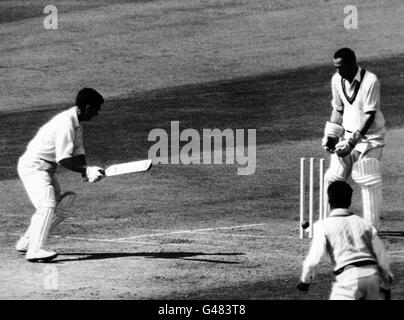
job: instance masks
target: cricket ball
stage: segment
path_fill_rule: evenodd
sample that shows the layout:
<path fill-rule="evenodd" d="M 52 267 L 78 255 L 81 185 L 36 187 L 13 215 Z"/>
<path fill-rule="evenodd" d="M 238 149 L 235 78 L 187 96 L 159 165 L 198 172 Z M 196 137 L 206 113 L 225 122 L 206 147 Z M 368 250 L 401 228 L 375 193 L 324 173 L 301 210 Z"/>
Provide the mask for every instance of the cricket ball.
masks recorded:
<path fill-rule="evenodd" d="M 303 229 L 307 229 L 310 225 L 309 221 L 305 220 L 304 220 L 301 225 Z"/>

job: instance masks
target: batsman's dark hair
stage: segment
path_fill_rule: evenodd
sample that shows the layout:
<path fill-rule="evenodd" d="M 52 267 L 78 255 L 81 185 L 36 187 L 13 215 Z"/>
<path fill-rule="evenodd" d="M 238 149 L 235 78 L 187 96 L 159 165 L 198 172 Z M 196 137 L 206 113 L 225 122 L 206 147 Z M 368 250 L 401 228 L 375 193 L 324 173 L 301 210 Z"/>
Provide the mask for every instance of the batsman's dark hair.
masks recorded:
<path fill-rule="evenodd" d="M 356 63 L 356 56 L 353 50 L 349 48 L 342 48 L 338 50 L 337 50 L 334 55 L 334 59 L 342 58 L 344 62 L 348 64 L 352 64 Z"/>
<path fill-rule="evenodd" d="M 353 191 L 352 187 L 346 182 L 344 181 L 335 181 L 330 184 L 327 190 L 328 197 L 329 199 L 329 203 L 332 208 L 349 208 L 351 204 Z"/>
<path fill-rule="evenodd" d="M 76 106 L 80 108 L 80 109 L 85 107 L 88 105 L 99 105 L 104 103 L 104 99 L 102 95 L 95 90 L 91 88 L 82 88 L 78 93 L 76 97 Z"/>

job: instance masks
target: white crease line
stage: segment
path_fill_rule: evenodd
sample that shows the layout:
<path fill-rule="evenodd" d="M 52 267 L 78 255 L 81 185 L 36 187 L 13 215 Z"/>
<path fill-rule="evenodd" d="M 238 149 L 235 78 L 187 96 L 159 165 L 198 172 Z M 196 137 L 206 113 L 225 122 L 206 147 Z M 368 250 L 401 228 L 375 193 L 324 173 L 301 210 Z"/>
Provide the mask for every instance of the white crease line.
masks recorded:
<path fill-rule="evenodd" d="M 400 250 L 396 251 L 388 252 L 388 254 L 404 253 L 404 250 Z"/>
<path fill-rule="evenodd" d="M 265 225 L 265 222 L 260 224 L 241 225 L 228 227 L 208 228 L 192 230 L 186 230 L 176 231 L 161 233 L 150 234 L 135 236 L 123 238 L 109 239 L 100 239 L 92 238 L 78 237 L 66 236 L 64 237 L 55 235 L 54 237 L 61 238 L 66 238 L 70 239 L 87 241 L 102 242 L 112 242 L 135 243 L 135 242 L 127 240 L 142 238 L 160 236 L 179 234 L 186 233 L 197 233 L 205 231 L 210 231 L 221 230 L 241 228 L 245 228 Z M 141 242 L 136 242 L 136 243 L 151 244 L 159 244 L 161 243 Z"/>
<path fill-rule="evenodd" d="M 197 232 L 197 234 L 206 235 L 224 236 L 242 237 L 260 238 L 273 238 L 273 236 L 264 236 L 254 235 L 240 234 L 222 233 L 203 232 L 202 232 Z"/>
<path fill-rule="evenodd" d="M 113 239 L 109 239 L 110 242 L 119 241 L 133 239 L 149 237 L 161 236 L 178 234 L 185 233 L 196 233 L 206 231 L 224 230 L 229 229 L 241 228 L 245 228 L 259 226 L 265 225 L 265 223 L 264 223 L 259 224 L 241 225 L 228 227 L 208 228 L 192 230 L 187 230 L 175 231 L 163 233 L 149 234 L 130 237 Z"/>
<path fill-rule="evenodd" d="M 109 239 L 95 239 L 78 237 L 65 236 L 67 237 L 59 236 L 54 236 L 62 239 L 66 238 L 74 240 L 84 241 L 103 242 L 124 243 L 136 244 L 155 245 L 159 245 L 184 246 L 189 245 L 195 246 L 195 244 L 193 243 L 158 243 L 154 242 L 136 241 L 121 240 L 117 241 Z"/>
<path fill-rule="evenodd" d="M 65 236 L 67 237 L 59 236 L 55 236 L 55 237 L 63 239 L 68 238 L 74 240 L 84 241 L 105 242 L 121 243 L 136 244 L 153 245 L 157 245 L 162 246 L 160 245 L 169 246 L 195 246 L 195 243 L 158 243 L 154 242 L 136 241 L 123 240 L 117 241 L 109 239 L 97 239 L 85 238 L 77 237 Z M 211 247 L 215 247 L 217 246 L 213 246 Z"/>
<path fill-rule="evenodd" d="M 126 241 L 124 240 L 116 241 L 112 239 L 101 239 L 87 238 L 81 237 L 63 236 L 55 236 L 53 237 L 64 239 L 69 239 L 85 241 L 102 242 L 116 242 L 127 243 L 136 244 L 134 243 L 143 244 L 149 244 L 156 245 L 160 243 L 149 242 L 145 242 L 137 241 L 136 242 L 132 241 Z"/>
<path fill-rule="evenodd" d="M 172 246 L 195 246 L 195 243 L 164 243 L 148 242 L 130 241 L 112 241 L 115 243 L 122 243 L 139 244 L 153 245 L 157 245 L 161 246 L 162 245 L 167 246 L 171 245 Z"/>

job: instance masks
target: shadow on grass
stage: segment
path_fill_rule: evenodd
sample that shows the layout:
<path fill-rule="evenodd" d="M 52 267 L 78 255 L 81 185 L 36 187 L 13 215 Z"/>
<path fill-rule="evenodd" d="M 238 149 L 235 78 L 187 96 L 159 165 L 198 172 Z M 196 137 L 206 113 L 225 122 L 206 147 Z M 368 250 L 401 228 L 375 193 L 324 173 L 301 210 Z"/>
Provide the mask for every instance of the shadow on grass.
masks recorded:
<path fill-rule="evenodd" d="M 122 252 L 116 253 L 106 252 L 104 253 L 65 253 L 59 254 L 59 257 L 64 256 L 73 258 L 65 258 L 59 259 L 54 261 L 55 263 L 77 261 L 92 260 L 98 260 L 119 258 L 134 257 L 142 257 L 162 259 L 179 259 L 195 261 L 216 263 L 229 264 L 238 264 L 241 262 L 231 261 L 227 261 L 212 259 L 203 259 L 201 258 L 187 259 L 191 257 L 202 256 L 232 256 L 245 255 L 242 253 L 208 253 L 210 254 L 199 252 L 138 252 L 132 253 Z"/>
<path fill-rule="evenodd" d="M 308 292 L 302 292 L 297 289 L 297 285 L 300 279 L 300 268 L 294 273 L 285 274 L 279 277 L 273 277 L 269 271 L 267 280 L 259 280 L 245 281 L 226 286 L 220 286 L 204 290 L 199 289 L 188 292 L 159 296 L 158 299 L 165 300 L 213 300 L 217 299 L 230 300 L 325 300 L 329 299 L 333 284 L 335 278 L 330 265 L 325 264 L 316 269 L 316 275 L 313 282 L 310 286 Z M 404 270 L 402 262 L 394 262 L 389 265 L 395 277 L 395 282 L 392 288 L 392 300 L 400 300 L 403 295 L 403 289 L 402 280 L 404 277 Z M 129 299 L 134 297 L 125 297 Z"/>
<path fill-rule="evenodd" d="M 268 273 L 268 280 L 254 280 L 248 281 L 248 280 L 223 286 L 219 284 L 214 288 L 192 290 L 188 292 L 160 296 L 156 299 L 169 300 L 213 300 L 217 299 L 232 300 L 298 300 L 328 300 L 333 280 L 333 274 L 327 268 L 322 268 L 316 275 L 315 282 L 311 284 L 308 292 L 300 292 L 296 287 L 299 281 L 300 269 L 294 274 L 287 274 L 281 277 L 272 277 L 271 273 Z M 128 299 L 134 298 L 129 295 Z"/>
<path fill-rule="evenodd" d="M 325 122 L 329 119 L 331 94 L 329 86 L 330 80 L 335 71 L 329 64 L 325 65 L 288 70 L 278 73 L 267 73 L 249 77 L 172 87 L 144 92 L 133 92 L 130 97 L 114 98 L 108 99 L 98 119 L 85 125 L 85 140 L 96 142 L 86 145 L 86 150 L 93 160 L 103 165 L 143 158 L 155 143 L 148 139 L 149 132 L 156 128 L 163 129 L 166 133 L 171 133 L 171 121 L 179 121 L 181 130 L 191 127 L 200 133 L 207 128 L 233 128 L 256 129 L 256 144 L 271 144 L 284 141 L 297 143 L 301 140 L 314 139 L 320 144 Z M 0 126 L 0 162 L 2 166 L 0 173 L 0 180 L 17 179 L 16 164 L 26 147 L 41 125 L 63 110 L 71 106 L 71 102 L 64 102 L 59 105 L 43 106 L 34 110 L 11 112 L 0 112 L 2 119 Z M 404 67 L 404 54 L 393 57 L 364 61 L 363 65 L 378 75 L 383 85 L 382 95 L 383 111 L 388 129 L 402 126 L 404 122 L 404 114 L 401 107 L 404 96 L 401 71 Z M 181 147 L 186 143 L 182 140 Z"/>

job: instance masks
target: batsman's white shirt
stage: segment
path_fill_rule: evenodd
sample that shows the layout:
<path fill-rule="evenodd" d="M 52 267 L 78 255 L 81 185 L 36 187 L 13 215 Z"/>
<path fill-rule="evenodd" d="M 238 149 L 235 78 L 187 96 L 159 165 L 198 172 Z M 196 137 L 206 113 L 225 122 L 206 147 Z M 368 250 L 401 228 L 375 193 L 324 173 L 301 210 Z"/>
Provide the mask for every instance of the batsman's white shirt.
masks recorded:
<path fill-rule="evenodd" d="M 61 112 L 40 128 L 35 136 L 29 143 L 25 152 L 20 158 L 18 164 L 18 174 L 23 183 L 27 193 L 31 201 L 36 209 L 40 208 L 42 202 L 49 200 L 44 198 L 49 187 L 53 189 L 57 200 L 60 196 L 60 187 L 55 175 L 57 164 L 60 160 L 85 153 L 83 146 L 82 128 L 78 120 L 78 107 L 73 107 L 65 111 Z"/>
<path fill-rule="evenodd" d="M 41 159 L 56 163 L 63 159 L 82 154 L 86 154 L 83 145 L 82 127 L 78 120 L 78 107 L 73 107 L 58 114 L 40 128 L 36 135 L 29 143 L 26 151 L 23 157 L 30 159 Z"/>
<path fill-rule="evenodd" d="M 310 250 L 303 264 L 303 268 L 301 280 L 306 283 L 310 283 L 310 279 L 314 278 L 314 270 L 317 265 L 328 256 L 331 260 L 335 271 L 352 263 L 367 260 L 371 260 L 375 261 L 382 271 L 384 276 L 392 275 L 389 267 L 389 263 L 383 245 L 377 235 L 377 231 L 370 222 L 349 212 L 345 209 L 336 209 L 331 212 L 329 217 L 323 220 L 317 221 L 314 225 L 314 232 Z M 360 277 L 368 276 L 376 272 L 374 268 L 361 267 L 355 276 Z"/>
<path fill-rule="evenodd" d="M 361 75 L 362 68 L 359 67 L 356 75 L 352 83 L 342 78 L 340 74 L 336 73 L 333 76 L 331 81 L 332 91 L 332 99 L 331 103 L 333 108 L 338 111 L 343 111 L 343 120 L 342 125 L 347 133 L 354 132 L 359 129 L 364 122 L 366 112 L 372 111 L 376 111 L 375 119 L 366 134 L 366 138 L 354 148 L 361 152 L 369 148 L 368 143 L 372 147 L 385 146 L 385 120 L 380 108 L 380 83 L 376 75 L 366 70 L 362 80 Z"/>

